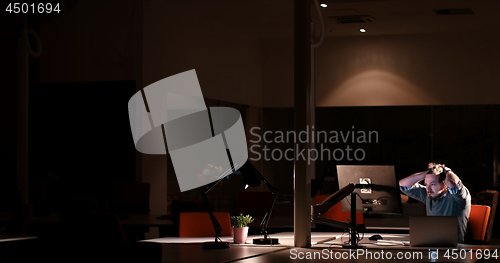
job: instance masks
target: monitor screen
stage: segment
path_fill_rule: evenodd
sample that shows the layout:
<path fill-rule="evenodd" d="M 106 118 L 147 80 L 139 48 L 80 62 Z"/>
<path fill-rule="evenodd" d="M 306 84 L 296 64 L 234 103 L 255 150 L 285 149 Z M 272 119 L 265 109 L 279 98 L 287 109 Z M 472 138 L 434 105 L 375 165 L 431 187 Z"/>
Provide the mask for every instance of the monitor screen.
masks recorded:
<path fill-rule="evenodd" d="M 359 194 L 356 201 L 356 211 L 371 214 L 402 214 L 402 207 L 399 189 L 394 170 L 394 166 L 368 165 L 338 165 L 337 169 L 339 189 L 351 183 L 355 185 L 361 185 L 366 184 L 370 186 L 355 189 L 354 192 Z M 351 195 L 341 201 L 342 211 L 350 211 L 351 207 Z"/>

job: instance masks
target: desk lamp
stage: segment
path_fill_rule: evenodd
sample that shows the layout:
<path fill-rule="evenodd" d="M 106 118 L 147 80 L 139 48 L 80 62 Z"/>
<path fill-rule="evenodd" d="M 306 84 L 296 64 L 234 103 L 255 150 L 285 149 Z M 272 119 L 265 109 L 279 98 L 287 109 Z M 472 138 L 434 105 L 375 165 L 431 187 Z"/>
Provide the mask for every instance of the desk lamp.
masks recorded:
<path fill-rule="evenodd" d="M 275 204 L 278 190 L 270 184 L 254 166 L 248 161 L 239 169 L 241 177 L 246 189 L 250 186 L 254 187 L 258 186 L 262 183 L 270 190 L 273 195 L 272 201 L 268 211 L 263 218 L 260 224 L 261 229 L 261 233 L 264 234 L 264 238 L 257 238 L 253 240 L 253 244 L 262 245 L 272 245 L 279 244 L 279 239 L 275 238 L 269 238 L 267 231 L 267 228 L 271 214 Z"/>
<path fill-rule="evenodd" d="M 202 196 L 208 212 L 214 228 L 215 232 L 215 238 L 214 242 L 204 242 L 203 244 L 203 248 L 206 249 L 222 249 L 231 247 L 229 242 L 224 242 L 220 239 L 221 237 L 222 228 L 220 224 L 213 213 L 207 198 L 206 194 L 225 177 L 222 177 L 222 178 L 209 184 L 205 186 L 200 188 L 200 192 Z"/>
<path fill-rule="evenodd" d="M 255 187 L 262 183 L 270 190 L 273 195 L 272 201 L 268 211 L 264 217 L 260 224 L 262 233 L 264 234 L 264 238 L 258 238 L 253 240 L 253 244 L 264 245 L 274 245 L 279 244 L 279 239 L 275 238 L 269 238 L 267 231 L 268 223 L 275 203 L 278 190 L 271 185 L 248 160 L 237 172 L 233 170 L 233 174 L 240 174 L 243 182 L 245 185 L 245 189 L 249 186 Z M 203 243 L 203 249 L 218 249 L 229 248 L 230 246 L 229 242 L 222 242 L 220 238 L 221 236 L 222 228 L 213 213 L 207 198 L 206 194 L 225 177 L 220 178 L 220 179 L 200 188 L 200 192 L 203 198 L 215 231 L 215 238 L 214 242 L 207 242 Z"/>

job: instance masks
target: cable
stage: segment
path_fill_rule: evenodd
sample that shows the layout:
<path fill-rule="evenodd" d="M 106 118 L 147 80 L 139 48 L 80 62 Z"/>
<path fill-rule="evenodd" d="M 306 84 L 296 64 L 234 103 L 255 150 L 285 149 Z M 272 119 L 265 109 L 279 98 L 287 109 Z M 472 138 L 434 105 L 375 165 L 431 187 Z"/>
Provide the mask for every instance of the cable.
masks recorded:
<path fill-rule="evenodd" d="M 355 194 L 360 198 L 361 202 L 362 205 L 364 200 L 359 193 L 355 192 L 353 193 Z M 350 207 L 351 205 L 350 200 L 347 198 L 346 199 L 348 203 Z"/>
<path fill-rule="evenodd" d="M 318 48 L 322 43 L 324 39 L 325 35 L 325 24 L 323 16 L 319 5 L 318 0 L 314 0 L 314 4 L 316 8 L 316 10 L 319 16 L 321 25 L 321 32 L 320 39 L 316 42 L 314 42 L 310 45 L 314 48 Z"/>
<path fill-rule="evenodd" d="M 360 231 L 357 229 L 350 229 L 349 227 L 349 243 L 353 243 L 351 241 L 351 237 L 350 232 L 352 231 L 356 231 L 356 240 L 357 240 L 356 244 L 360 244 L 359 243 L 363 238 L 364 240 L 364 229 L 360 229 L 362 230 Z M 357 195 L 361 200 L 363 204 L 364 199 L 361 197 L 359 193 L 355 192 L 354 192 Z M 348 203 L 350 207 L 351 205 L 351 203 L 348 198 L 346 198 L 346 199 Z M 350 219 L 347 219 L 343 222 L 347 221 L 350 223 L 351 223 Z M 362 234 L 361 239 L 359 235 L 361 231 Z M 342 240 L 342 235 L 341 238 L 341 242 L 344 244 Z M 345 232 L 344 230 L 344 232 L 343 235 Z"/>
<path fill-rule="evenodd" d="M 42 45 L 41 40 L 37 32 L 31 28 L 27 28 L 28 20 L 28 13 L 23 14 L 23 29 L 21 33 L 25 41 L 26 50 L 27 50 L 31 57 L 37 58 L 40 57 L 42 50 Z M 37 52 L 34 51 L 31 46 L 29 40 L 29 35 L 30 33 L 35 40 L 37 49 Z M 28 1 L 28 6 L 30 3 L 30 1 Z"/>
<path fill-rule="evenodd" d="M 36 31 L 30 28 L 29 29 L 25 29 L 22 34 L 25 41 L 26 48 L 31 57 L 37 58 L 40 57 L 42 50 L 42 44 L 39 36 Z M 33 51 L 33 50 L 29 42 L 29 38 L 28 34 L 31 34 L 35 40 L 36 42 L 37 52 Z"/>
<path fill-rule="evenodd" d="M 269 239 L 273 238 L 267 233 L 267 232 L 266 230 L 266 234 Z M 269 245 L 273 246 L 274 245 L 271 241 L 270 243 L 272 243 Z"/>

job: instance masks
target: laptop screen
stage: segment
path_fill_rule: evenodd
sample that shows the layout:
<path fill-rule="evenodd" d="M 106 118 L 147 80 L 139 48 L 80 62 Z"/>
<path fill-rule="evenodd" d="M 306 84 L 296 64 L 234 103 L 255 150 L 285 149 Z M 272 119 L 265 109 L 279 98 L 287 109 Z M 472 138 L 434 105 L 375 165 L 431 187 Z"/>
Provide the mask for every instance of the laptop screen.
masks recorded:
<path fill-rule="evenodd" d="M 428 216 L 424 217 L 410 217 L 410 245 L 413 246 L 438 247 L 456 247 L 458 238 L 458 224 L 457 217 L 453 216 Z"/>

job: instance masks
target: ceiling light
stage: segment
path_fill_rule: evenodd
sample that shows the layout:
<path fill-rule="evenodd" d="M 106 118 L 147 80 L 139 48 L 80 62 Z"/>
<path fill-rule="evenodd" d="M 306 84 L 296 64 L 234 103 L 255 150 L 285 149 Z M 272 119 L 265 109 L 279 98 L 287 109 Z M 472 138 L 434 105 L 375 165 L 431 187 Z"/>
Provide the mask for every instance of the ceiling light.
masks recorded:
<path fill-rule="evenodd" d="M 365 33 L 367 31 L 363 28 L 362 28 L 358 30 L 362 33 Z"/>
<path fill-rule="evenodd" d="M 328 5 L 324 3 L 320 4 L 321 7 L 326 8 Z"/>

